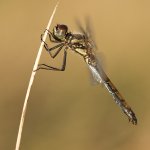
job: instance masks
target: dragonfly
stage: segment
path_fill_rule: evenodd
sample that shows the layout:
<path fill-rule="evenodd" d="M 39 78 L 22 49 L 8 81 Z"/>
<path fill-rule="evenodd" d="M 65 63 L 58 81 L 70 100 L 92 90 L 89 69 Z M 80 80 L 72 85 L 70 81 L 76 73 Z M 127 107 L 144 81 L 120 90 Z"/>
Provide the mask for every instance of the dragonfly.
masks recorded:
<path fill-rule="evenodd" d="M 68 26 L 63 24 L 58 24 L 53 28 L 52 32 L 48 30 L 47 31 L 50 42 L 55 43 L 55 46 L 51 47 L 44 41 L 43 40 L 43 33 L 41 36 L 41 41 L 44 42 L 44 46 L 46 50 L 50 55 L 53 59 L 54 58 L 61 52 L 59 51 L 63 51 L 63 62 L 61 67 L 59 68 L 47 65 L 48 64 L 39 64 L 37 70 L 43 69 L 47 70 L 60 71 L 64 71 L 66 66 L 67 52 L 69 50 L 73 51 L 80 55 L 84 60 L 88 67 L 93 77 L 95 82 L 99 84 L 103 84 L 104 86 L 108 91 L 111 95 L 113 99 L 116 103 L 127 116 L 130 122 L 135 125 L 137 124 L 137 119 L 135 114 L 131 108 L 127 103 L 120 93 L 111 81 L 104 71 L 98 60 L 96 55 L 94 51 L 95 45 L 93 41 L 89 35 L 84 29 L 80 27 L 82 31 L 82 33 L 76 33 L 69 31 Z M 52 50 L 54 53 L 52 55 Z"/>

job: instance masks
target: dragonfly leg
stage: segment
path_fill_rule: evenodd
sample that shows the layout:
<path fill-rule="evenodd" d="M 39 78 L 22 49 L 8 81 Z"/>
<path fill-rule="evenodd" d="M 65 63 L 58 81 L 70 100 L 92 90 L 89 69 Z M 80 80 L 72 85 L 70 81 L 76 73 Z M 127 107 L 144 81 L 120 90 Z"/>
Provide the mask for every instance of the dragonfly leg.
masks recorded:
<path fill-rule="evenodd" d="M 51 57 L 54 58 L 55 58 L 60 51 L 64 45 L 64 43 L 61 43 L 51 48 L 49 48 L 47 43 L 43 40 L 43 35 L 41 35 L 41 41 L 44 42 L 44 47 L 46 50 L 47 51 L 48 51 Z M 57 49 L 58 47 L 58 49 L 54 55 L 51 54 L 51 51 Z"/>
<path fill-rule="evenodd" d="M 67 50 L 66 52 L 66 48 L 67 49 L 66 47 L 64 50 L 63 63 L 61 67 L 62 68 L 58 68 L 54 67 L 44 64 L 39 64 L 37 69 L 35 71 L 42 69 L 47 70 L 61 71 L 64 71 L 66 66 Z"/>
<path fill-rule="evenodd" d="M 65 45 L 61 46 L 60 46 L 54 54 L 52 55 L 53 54 L 49 52 L 51 51 L 48 51 L 51 57 L 54 58 L 57 56 L 64 46 Z"/>
<path fill-rule="evenodd" d="M 43 34 L 41 34 L 41 41 L 44 42 L 44 46 L 47 51 L 51 51 L 59 47 L 60 46 L 64 45 L 64 43 L 62 43 L 58 42 L 61 43 L 51 48 L 49 48 L 47 43 L 43 40 Z"/>

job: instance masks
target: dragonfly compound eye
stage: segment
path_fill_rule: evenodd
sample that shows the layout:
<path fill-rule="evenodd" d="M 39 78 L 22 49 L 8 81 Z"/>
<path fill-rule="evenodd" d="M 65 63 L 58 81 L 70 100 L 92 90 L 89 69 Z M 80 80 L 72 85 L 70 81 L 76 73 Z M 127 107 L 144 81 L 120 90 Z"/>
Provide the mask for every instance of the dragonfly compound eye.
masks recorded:
<path fill-rule="evenodd" d="M 55 38 L 60 40 L 64 40 L 68 31 L 68 27 L 66 25 L 58 24 L 58 25 L 54 27 L 53 32 L 53 34 Z"/>

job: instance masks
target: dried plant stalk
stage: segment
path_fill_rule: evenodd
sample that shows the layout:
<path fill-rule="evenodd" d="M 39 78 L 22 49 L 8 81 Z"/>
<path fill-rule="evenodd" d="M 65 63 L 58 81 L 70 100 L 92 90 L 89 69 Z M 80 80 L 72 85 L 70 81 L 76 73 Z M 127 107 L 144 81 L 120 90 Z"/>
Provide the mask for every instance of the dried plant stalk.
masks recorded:
<path fill-rule="evenodd" d="M 22 133 L 24 122 L 26 112 L 27 106 L 28 101 L 30 92 L 31 91 L 31 87 L 33 83 L 34 78 L 36 73 L 36 71 L 33 71 L 37 69 L 40 58 L 44 44 L 44 42 L 41 42 L 40 48 L 39 48 L 37 56 L 35 62 L 32 73 L 31 72 L 31 76 L 29 82 L 29 83 L 26 94 L 23 107 L 22 111 L 22 115 L 21 116 L 19 128 L 18 133 L 16 144 L 16 146 L 15 150 L 19 150 L 21 139 Z M 59 3 L 59 0 L 56 5 L 49 20 L 48 24 L 46 28 L 47 29 L 45 33 L 44 32 L 43 41 L 45 41 L 46 40 L 47 34 L 51 24 L 54 17 L 54 15 L 56 11 L 57 7 Z"/>

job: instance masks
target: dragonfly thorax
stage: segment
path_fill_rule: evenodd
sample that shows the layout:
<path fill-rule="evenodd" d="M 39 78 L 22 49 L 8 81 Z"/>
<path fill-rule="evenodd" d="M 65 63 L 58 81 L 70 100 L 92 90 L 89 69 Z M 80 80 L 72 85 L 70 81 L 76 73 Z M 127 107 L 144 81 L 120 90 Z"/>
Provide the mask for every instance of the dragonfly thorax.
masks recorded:
<path fill-rule="evenodd" d="M 59 41 L 64 41 L 68 32 L 68 27 L 66 25 L 60 24 L 56 24 L 58 25 L 53 28 L 53 33 L 52 33 L 54 38 Z"/>

